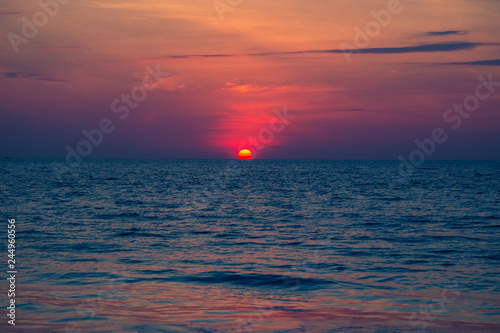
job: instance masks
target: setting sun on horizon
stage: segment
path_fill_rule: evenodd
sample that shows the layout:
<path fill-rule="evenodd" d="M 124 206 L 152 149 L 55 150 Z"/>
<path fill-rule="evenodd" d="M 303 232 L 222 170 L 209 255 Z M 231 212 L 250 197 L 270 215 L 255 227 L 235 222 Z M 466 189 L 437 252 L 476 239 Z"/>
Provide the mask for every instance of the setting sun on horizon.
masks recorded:
<path fill-rule="evenodd" d="M 247 160 L 252 159 L 252 152 L 250 150 L 246 149 L 242 149 L 238 154 L 238 158 L 241 160 Z"/>
<path fill-rule="evenodd" d="M 0 0 L 0 185 L 3 216 L 8 287 L 0 297 L 6 308 L 0 332 L 260 332 L 491 332 L 500 333 L 500 280 L 498 276 L 500 235 L 500 0 L 70 0 Z"/>

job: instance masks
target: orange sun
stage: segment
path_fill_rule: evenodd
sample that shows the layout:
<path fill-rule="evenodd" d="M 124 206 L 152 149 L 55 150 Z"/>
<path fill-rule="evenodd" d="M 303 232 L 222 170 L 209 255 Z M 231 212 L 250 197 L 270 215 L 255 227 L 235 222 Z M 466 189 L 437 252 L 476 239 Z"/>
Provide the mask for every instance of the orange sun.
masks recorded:
<path fill-rule="evenodd" d="M 241 159 L 252 159 L 252 153 L 251 151 L 247 149 L 242 149 L 238 154 L 238 158 Z"/>

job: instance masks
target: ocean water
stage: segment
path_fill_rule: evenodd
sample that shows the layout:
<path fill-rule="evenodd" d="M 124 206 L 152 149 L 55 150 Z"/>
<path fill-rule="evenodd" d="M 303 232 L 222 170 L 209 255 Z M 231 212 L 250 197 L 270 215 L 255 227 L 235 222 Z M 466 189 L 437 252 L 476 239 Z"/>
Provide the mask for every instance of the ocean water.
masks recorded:
<path fill-rule="evenodd" d="M 0 164 L 2 217 L 7 231 L 7 219 L 16 219 L 16 327 L 7 324 L 7 281 L 1 278 L 2 332 L 500 332 L 500 295 L 499 272 L 500 246 L 500 162 L 450 162 L 428 161 L 411 175 L 400 175 L 396 161 L 358 161 L 86 160 L 58 178 L 52 167 L 53 160 L 1 160 Z M 3 250 L 7 258 L 7 235 L 5 231 Z M 7 277 L 6 258 L 2 275 Z"/>

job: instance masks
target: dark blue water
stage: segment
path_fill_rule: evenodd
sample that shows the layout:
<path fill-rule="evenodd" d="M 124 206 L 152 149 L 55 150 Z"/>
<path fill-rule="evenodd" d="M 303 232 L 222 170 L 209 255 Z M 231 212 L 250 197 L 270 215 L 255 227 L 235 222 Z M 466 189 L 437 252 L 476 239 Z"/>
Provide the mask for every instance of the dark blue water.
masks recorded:
<path fill-rule="evenodd" d="M 13 330 L 3 313 L 0 330 L 22 332 L 397 332 L 500 332 L 500 291 L 499 276 L 500 242 L 500 162 L 427 162 L 409 177 L 400 177 L 397 162 L 373 161 L 235 161 L 87 160 L 57 179 L 49 160 L 4 160 L 0 162 L 2 219 L 16 219 L 17 233 L 17 325 Z M 6 293 L 2 291 L 2 307 L 7 305 Z M 8 289 L 4 278 L 1 288 Z"/>

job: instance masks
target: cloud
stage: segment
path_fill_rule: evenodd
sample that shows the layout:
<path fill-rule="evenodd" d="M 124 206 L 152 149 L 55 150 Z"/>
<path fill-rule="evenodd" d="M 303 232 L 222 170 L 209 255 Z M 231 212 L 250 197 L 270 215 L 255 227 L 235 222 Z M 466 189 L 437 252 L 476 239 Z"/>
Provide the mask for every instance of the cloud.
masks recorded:
<path fill-rule="evenodd" d="M 23 72 L 4 72 L 4 78 L 12 79 L 17 78 L 21 78 L 38 80 L 54 82 L 70 82 L 67 80 L 59 79 L 46 76 L 39 74 Z"/>
<path fill-rule="evenodd" d="M 456 35 L 464 35 L 468 34 L 468 31 L 456 30 L 451 30 L 449 31 L 435 31 L 427 32 L 426 35 L 429 36 L 439 36 Z"/>
<path fill-rule="evenodd" d="M 225 94 L 225 92 L 234 93 L 253 93 L 266 91 L 270 93 L 287 94 L 291 94 L 332 93 L 344 90 L 338 87 L 327 85 L 318 85 L 320 84 L 312 85 L 291 84 L 271 85 L 263 85 L 253 82 L 243 82 L 239 79 L 235 79 L 224 84 L 226 85 L 217 91 Z"/>
<path fill-rule="evenodd" d="M 408 53 L 431 52 L 447 52 L 465 50 L 469 50 L 473 49 L 478 46 L 486 44 L 481 43 L 463 42 L 446 42 L 442 43 L 438 43 L 418 45 L 414 46 L 398 47 L 372 48 L 357 49 L 347 50 L 327 50 L 316 53 L 350 53 L 373 54 L 393 54 Z M 309 51 L 310 53 L 314 53 L 313 51 Z"/>
<path fill-rule="evenodd" d="M 224 88 L 223 89 L 224 91 L 228 91 L 240 93 L 246 93 L 259 92 L 269 89 L 266 87 L 260 87 L 259 85 L 251 83 L 247 84 L 236 84 L 235 86 L 234 82 L 229 82 L 225 84 L 230 87 Z"/>
<path fill-rule="evenodd" d="M 20 11 L 8 10 L 0 10 L 0 15 L 14 15 L 21 14 L 21 12 Z"/>
<path fill-rule="evenodd" d="M 353 108 L 349 109 L 335 109 L 335 111 L 346 111 L 351 112 L 364 111 L 367 109 L 359 108 Z"/>
<path fill-rule="evenodd" d="M 493 60 L 482 60 L 478 61 L 462 62 L 455 62 L 445 63 L 448 65 L 470 65 L 489 66 L 500 66 L 500 59 L 495 59 Z"/>
<path fill-rule="evenodd" d="M 38 49 L 47 50 L 58 50 L 75 49 L 84 49 L 84 47 L 80 46 L 51 46 L 49 47 L 37 47 Z"/>
<path fill-rule="evenodd" d="M 205 57 L 209 58 L 214 57 L 212 58 L 221 57 L 230 57 L 235 56 L 237 55 L 223 54 L 215 54 L 211 55 L 175 55 L 167 56 L 167 58 L 178 59 L 190 58 L 195 57 Z"/>
<path fill-rule="evenodd" d="M 40 75 L 30 73 L 20 72 L 5 72 L 4 75 L 5 78 L 25 78 L 36 77 Z"/>
<path fill-rule="evenodd" d="M 326 54 L 330 53 L 335 54 L 349 53 L 366 54 L 397 54 L 408 53 L 431 52 L 448 52 L 474 49 L 476 47 L 486 45 L 498 45 L 496 44 L 477 43 L 469 42 L 445 42 L 441 43 L 437 43 L 417 45 L 413 46 L 397 47 L 364 48 L 358 49 L 336 49 L 314 50 L 291 51 L 283 52 L 269 52 L 259 53 L 237 54 L 216 54 L 168 55 L 164 58 L 177 59 L 197 58 L 210 57 L 226 57 L 249 56 L 254 56 L 258 57 L 279 55 L 308 54 Z"/>
<path fill-rule="evenodd" d="M 36 80 L 38 80 L 54 82 L 69 82 L 68 80 L 52 78 L 48 77 L 41 77 Z"/>

